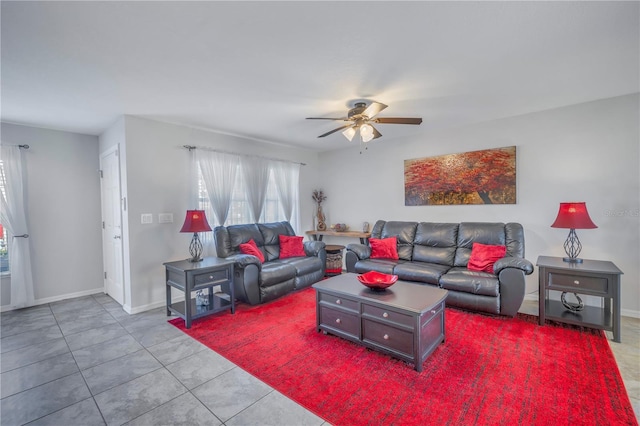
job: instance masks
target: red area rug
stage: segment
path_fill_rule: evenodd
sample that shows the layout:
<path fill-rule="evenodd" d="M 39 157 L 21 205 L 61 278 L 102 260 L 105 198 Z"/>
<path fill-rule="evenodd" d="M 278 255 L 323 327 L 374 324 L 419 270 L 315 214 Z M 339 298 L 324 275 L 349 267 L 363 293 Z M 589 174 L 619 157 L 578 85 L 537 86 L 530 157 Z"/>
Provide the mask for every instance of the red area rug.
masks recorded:
<path fill-rule="evenodd" d="M 183 319 L 170 320 L 174 325 L 274 388 L 335 425 L 638 425 L 617 366 L 603 332 L 566 326 L 538 326 L 536 317 L 521 315 L 514 319 L 493 317 L 446 309 L 446 341 L 425 361 L 423 373 L 418 373 L 408 364 L 334 336 L 318 333 L 315 328 L 315 291 L 307 289 L 255 308 L 240 304 L 234 316 L 227 312 L 194 321 L 191 329 L 185 331 Z"/>

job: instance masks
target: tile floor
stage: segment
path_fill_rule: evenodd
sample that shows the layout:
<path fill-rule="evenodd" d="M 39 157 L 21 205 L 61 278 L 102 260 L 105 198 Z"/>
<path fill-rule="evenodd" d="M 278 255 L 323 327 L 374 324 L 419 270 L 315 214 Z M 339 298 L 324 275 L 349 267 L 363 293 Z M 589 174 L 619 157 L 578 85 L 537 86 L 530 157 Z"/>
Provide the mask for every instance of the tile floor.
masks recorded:
<path fill-rule="evenodd" d="M 324 421 L 169 324 L 163 308 L 135 315 L 127 315 L 109 296 L 98 294 L 1 314 L 0 328 L 0 424 L 4 426 L 23 425 L 178 425 L 326 425 Z M 610 342 L 636 412 L 640 413 L 640 320 L 624 317 L 621 344 Z M 537 314 L 537 303 L 526 300 L 521 311 Z"/>

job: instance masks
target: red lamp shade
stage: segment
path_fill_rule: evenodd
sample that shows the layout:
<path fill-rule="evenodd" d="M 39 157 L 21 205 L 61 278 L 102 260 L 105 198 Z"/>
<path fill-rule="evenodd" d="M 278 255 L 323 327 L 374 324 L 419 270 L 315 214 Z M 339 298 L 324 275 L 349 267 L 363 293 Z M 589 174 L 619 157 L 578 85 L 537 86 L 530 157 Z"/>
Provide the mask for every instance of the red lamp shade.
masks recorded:
<path fill-rule="evenodd" d="M 588 213 L 585 202 L 569 202 L 565 203 L 560 203 L 559 211 L 556 220 L 551 226 L 555 228 L 576 229 L 592 229 L 597 227 L 591 219 Z"/>
<path fill-rule="evenodd" d="M 188 210 L 185 219 L 184 223 L 180 232 L 191 233 L 211 231 L 212 230 L 208 224 L 204 210 Z"/>

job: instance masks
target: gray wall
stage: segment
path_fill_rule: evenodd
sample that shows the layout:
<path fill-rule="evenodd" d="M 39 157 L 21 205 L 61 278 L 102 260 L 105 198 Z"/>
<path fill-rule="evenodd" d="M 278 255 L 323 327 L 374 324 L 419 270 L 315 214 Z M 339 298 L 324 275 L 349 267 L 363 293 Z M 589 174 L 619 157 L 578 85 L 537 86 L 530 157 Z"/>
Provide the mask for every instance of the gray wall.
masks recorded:
<path fill-rule="evenodd" d="M 476 221 L 513 221 L 524 224 L 526 238 L 526 257 L 534 263 L 539 255 L 564 256 L 562 245 L 569 230 L 549 228 L 557 214 L 559 203 L 566 201 L 585 201 L 597 229 L 576 231 L 584 247 L 580 257 L 613 261 L 624 273 L 622 280 L 622 314 L 640 316 L 640 254 L 639 95 L 635 94 L 472 125 L 468 127 L 429 132 L 419 139 L 403 140 L 393 139 L 393 126 L 380 126 L 384 137 L 374 142 L 361 155 L 358 148 L 322 153 L 319 158 L 321 166 L 320 180 L 328 197 L 324 207 L 330 223 L 343 222 L 358 229 L 363 221 L 374 223 L 376 219 L 445 222 Z M 514 145 L 517 146 L 517 205 L 404 206 L 404 160 Z M 527 279 L 527 293 L 537 292 L 537 270 Z M 347 243 L 346 239 L 326 240 Z"/>
<path fill-rule="evenodd" d="M 30 236 L 35 298 L 38 304 L 71 297 L 94 293 L 103 289 L 102 267 L 102 248 L 100 187 L 98 171 L 98 137 L 65 132 L 1 123 L 1 138 L 3 144 L 27 144 L 31 147 L 26 152 L 26 179 L 29 232 Z M 3 278 L 1 287 L 2 307 L 10 303 L 10 278 Z"/>

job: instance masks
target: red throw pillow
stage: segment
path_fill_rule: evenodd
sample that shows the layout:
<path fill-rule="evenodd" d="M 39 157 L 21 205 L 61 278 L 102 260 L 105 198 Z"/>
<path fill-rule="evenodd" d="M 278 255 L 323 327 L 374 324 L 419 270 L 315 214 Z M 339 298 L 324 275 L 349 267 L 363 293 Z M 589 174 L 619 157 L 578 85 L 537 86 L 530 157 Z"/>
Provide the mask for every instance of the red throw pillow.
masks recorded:
<path fill-rule="evenodd" d="M 467 268 L 474 271 L 481 271 L 490 273 L 494 273 L 494 263 L 505 256 L 507 247 L 499 245 L 486 245 L 478 243 L 473 243 L 472 249 Z"/>
<path fill-rule="evenodd" d="M 375 259 L 375 258 L 392 259 L 396 260 L 399 259 L 397 248 L 397 237 L 388 237 L 390 238 L 378 239 L 370 238 L 369 241 L 371 248 L 371 254 L 370 258 Z"/>
<path fill-rule="evenodd" d="M 255 256 L 259 259 L 262 264 L 266 260 L 263 254 L 253 239 L 251 239 L 246 243 L 240 244 L 239 246 L 241 253 Z"/>
<path fill-rule="evenodd" d="M 302 257 L 306 256 L 304 249 L 302 236 L 291 236 L 279 235 L 280 253 L 279 258 Z"/>

